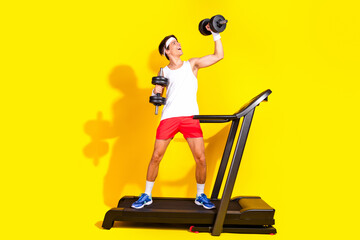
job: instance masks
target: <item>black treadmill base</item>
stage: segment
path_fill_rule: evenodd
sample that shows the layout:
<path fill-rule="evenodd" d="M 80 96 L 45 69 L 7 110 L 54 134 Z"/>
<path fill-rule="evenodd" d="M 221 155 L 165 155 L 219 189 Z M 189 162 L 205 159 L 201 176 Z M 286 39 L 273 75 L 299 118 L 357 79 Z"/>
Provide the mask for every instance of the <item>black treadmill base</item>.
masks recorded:
<path fill-rule="evenodd" d="M 126 196 L 120 199 L 117 208 L 110 209 L 106 214 L 102 226 L 105 230 L 113 227 L 115 221 L 125 223 L 138 223 L 144 227 L 151 226 L 152 223 L 163 224 L 176 224 L 184 226 L 196 226 L 194 231 L 203 232 L 212 232 L 213 226 L 220 203 L 220 199 L 211 199 L 217 208 L 208 210 L 194 203 L 195 198 L 167 198 L 153 197 L 153 204 L 140 209 L 135 209 L 131 208 L 131 204 L 139 197 L 131 196 Z M 276 229 L 271 227 L 274 223 L 273 215 L 275 210 L 269 206 L 259 197 L 242 196 L 233 198 L 229 203 L 223 227 L 223 232 L 242 233 L 248 233 L 267 234 L 276 233 Z"/>
<path fill-rule="evenodd" d="M 119 221 L 114 224 L 113 228 L 137 228 L 142 229 L 175 230 L 187 230 L 194 233 L 203 232 L 212 233 L 213 226 L 209 225 L 199 225 L 191 226 L 188 224 L 175 224 L 167 223 L 169 224 L 161 223 L 149 223 L 129 222 L 125 222 Z M 249 234 L 268 234 L 273 235 L 277 233 L 276 229 L 272 226 L 262 225 L 257 226 L 245 225 L 244 226 L 238 225 L 224 225 L 221 233 L 226 233 Z"/>

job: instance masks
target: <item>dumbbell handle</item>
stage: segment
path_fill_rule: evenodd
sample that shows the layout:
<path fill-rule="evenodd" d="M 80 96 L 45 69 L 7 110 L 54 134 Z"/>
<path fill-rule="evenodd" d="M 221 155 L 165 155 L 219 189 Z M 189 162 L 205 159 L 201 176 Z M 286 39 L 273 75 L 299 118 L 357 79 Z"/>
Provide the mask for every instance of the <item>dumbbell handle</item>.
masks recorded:
<path fill-rule="evenodd" d="M 155 115 L 158 115 L 158 110 L 159 106 L 157 104 L 155 107 Z M 160 93 L 155 94 L 159 97 L 161 96 Z"/>
<path fill-rule="evenodd" d="M 155 107 L 155 115 L 158 115 L 158 110 L 159 106 L 157 104 Z M 159 76 L 163 76 L 163 68 L 160 68 L 160 72 Z M 159 97 L 162 95 L 159 93 L 155 94 Z"/>
<path fill-rule="evenodd" d="M 227 20 L 221 20 L 223 21 L 219 21 L 218 23 L 223 25 L 224 24 L 225 24 L 229 21 Z"/>

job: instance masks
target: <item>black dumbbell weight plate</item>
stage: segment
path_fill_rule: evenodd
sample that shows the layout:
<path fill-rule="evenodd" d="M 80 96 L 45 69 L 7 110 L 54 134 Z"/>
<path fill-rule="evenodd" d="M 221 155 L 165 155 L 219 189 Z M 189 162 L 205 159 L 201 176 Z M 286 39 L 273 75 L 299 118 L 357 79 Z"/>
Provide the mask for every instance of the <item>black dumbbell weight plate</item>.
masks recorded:
<path fill-rule="evenodd" d="M 211 32 L 206 29 L 206 25 L 209 23 L 210 19 L 206 19 L 202 20 L 199 24 L 199 30 L 201 34 L 205 36 L 210 35 L 211 35 Z"/>
<path fill-rule="evenodd" d="M 155 85 L 167 86 L 168 84 L 168 79 L 164 77 L 160 76 L 155 76 L 157 77 L 153 77 L 152 80 L 152 84 Z"/>
<path fill-rule="evenodd" d="M 210 19 L 210 27 L 213 32 L 219 33 L 224 31 L 226 27 L 226 23 L 222 24 L 219 23 L 224 20 L 226 19 L 221 15 L 216 15 L 214 16 Z"/>
<path fill-rule="evenodd" d="M 154 95 L 156 96 L 150 96 L 149 102 L 155 105 L 159 105 L 157 106 L 164 105 L 166 102 L 166 98 L 160 96 Z"/>

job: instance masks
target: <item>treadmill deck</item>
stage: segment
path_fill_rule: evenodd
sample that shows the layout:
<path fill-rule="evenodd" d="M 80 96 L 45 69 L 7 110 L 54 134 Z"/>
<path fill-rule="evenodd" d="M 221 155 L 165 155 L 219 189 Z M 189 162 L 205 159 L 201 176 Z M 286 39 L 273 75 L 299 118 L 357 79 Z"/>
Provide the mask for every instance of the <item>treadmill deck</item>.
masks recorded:
<path fill-rule="evenodd" d="M 138 199 L 138 196 L 126 196 L 121 198 L 118 204 L 118 207 L 109 210 L 105 217 L 108 221 L 104 221 L 103 226 L 105 228 L 111 228 L 114 221 L 142 222 L 163 223 L 194 224 L 214 224 L 216 216 L 217 210 L 220 206 L 221 199 L 211 200 L 215 205 L 216 209 L 206 209 L 194 203 L 195 199 L 193 198 L 165 198 L 153 197 L 153 202 L 152 204 L 141 209 L 137 209 L 131 208 L 132 203 Z M 227 213 L 225 219 L 224 225 L 273 225 L 274 221 L 273 217 L 274 213 L 274 209 L 269 206 L 259 197 L 239 197 L 232 199 L 229 203 Z M 246 199 L 246 208 L 242 208 L 241 201 Z"/>

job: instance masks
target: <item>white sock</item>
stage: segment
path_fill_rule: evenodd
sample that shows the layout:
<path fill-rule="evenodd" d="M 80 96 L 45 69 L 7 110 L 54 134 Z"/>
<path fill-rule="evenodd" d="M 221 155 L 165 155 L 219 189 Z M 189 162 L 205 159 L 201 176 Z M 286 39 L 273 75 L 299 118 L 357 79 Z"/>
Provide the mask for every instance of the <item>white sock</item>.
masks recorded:
<path fill-rule="evenodd" d="M 203 193 L 204 193 L 204 190 L 205 184 L 197 184 L 197 197 Z"/>
<path fill-rule="evenodd" d="M 152 187 L 153 189 L 154 183 L 155 182 L 146 181 L 146 186 L 145 193 L 151 197 Z"/>

